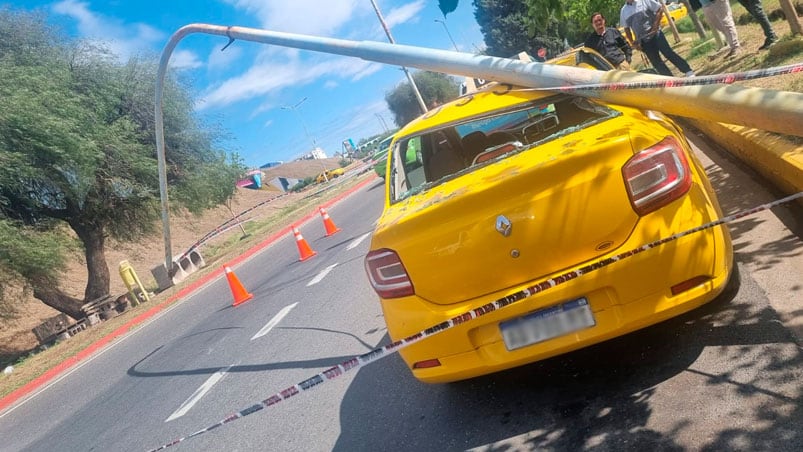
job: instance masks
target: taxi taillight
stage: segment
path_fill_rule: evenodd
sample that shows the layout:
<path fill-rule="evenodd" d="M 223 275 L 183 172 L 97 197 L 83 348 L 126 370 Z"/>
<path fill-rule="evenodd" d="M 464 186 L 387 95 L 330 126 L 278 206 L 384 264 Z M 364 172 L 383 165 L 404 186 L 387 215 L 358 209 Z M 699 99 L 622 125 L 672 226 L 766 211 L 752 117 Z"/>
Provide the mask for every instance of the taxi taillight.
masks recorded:
<path fill-rule="evenodd" d="M 665 138 L 660 142 L 638 153 L 625 164 L 622 171 L 631 203 L 637 215 L 645 215 L 664 206 L 686 194 L 690 188 L 692 183 L 691 173 L 688 161 L 682 148 L 676 138 L 670 136 Z"/>
<path fill-rule="evenodd" d="M 371 251 L 366 255 L 365 262 L 365 267 L 370 283 L 379 296 L 386 299 L 391 298 L 396 298 L 413 295 L 414 291 L 413 285 L 405 268 L 398 255 L 395 251 L 388 249 L 380 249 Z"/>

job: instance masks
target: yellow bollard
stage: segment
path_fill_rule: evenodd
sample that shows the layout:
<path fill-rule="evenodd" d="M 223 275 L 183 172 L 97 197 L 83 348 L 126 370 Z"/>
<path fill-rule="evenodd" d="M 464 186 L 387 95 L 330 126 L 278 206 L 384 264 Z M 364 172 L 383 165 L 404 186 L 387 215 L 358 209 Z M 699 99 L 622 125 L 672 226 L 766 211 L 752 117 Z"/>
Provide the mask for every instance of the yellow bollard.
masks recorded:
<path fill-rule="evenodd" d="M 127 260 L 122 260 L 119 265 L 119 273 L 129 292 L 131 305 L 133 307 L 139 305 L 140 300 L 136 291 L 137 289 L 145 301 L 150 301 L 148 293 L 142 284 L 132 267 Z"/>

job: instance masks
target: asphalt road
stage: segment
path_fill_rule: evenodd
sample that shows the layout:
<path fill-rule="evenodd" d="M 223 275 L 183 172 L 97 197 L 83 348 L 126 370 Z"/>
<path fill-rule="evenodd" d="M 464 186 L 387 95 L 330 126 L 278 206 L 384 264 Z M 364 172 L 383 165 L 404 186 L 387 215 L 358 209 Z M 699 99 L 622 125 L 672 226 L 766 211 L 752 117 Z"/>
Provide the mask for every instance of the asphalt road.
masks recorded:
<path fill-rule="evenodd" d="M 803 220 L 799 208 L 781 207 L 731 224 L 742 281 L 738 294 L 643 331 L 561 357 L 505 372 L 453 384 L 427 385 L 414 379 L 395 354 L 273 406 L 175 445 L 169 450 L 394 451 L 451 450 L 503 451 L 524 450 L 752 450 L 795 451 L 803 449 L 803 357 L 799 343 L 803 271 Z M 202 429 L 347 359 L 388 343 L 381 310 L 367 282 L 362 262 L 376 218 L 380 215 L 382 190 L 380 180 L 330 208 L 328 212 L 342 231 L 327 238 L 318 218 L 300 229 L 318 256 L 300 263 L 295 241 L 286 237 L 232 270 L 255 298 L 235 308 L 225 278 L 219 278 L 0 417 L 0 451 L 104 450 L 150 450 Z M 760 179 L 694 139 L 727 214 L 779 198 Z"/>

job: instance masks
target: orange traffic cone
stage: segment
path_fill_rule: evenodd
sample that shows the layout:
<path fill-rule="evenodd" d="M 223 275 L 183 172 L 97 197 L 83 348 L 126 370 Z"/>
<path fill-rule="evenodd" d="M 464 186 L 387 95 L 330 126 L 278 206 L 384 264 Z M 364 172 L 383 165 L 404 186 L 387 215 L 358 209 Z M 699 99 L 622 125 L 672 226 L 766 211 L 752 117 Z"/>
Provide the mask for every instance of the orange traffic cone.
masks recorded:
<path fill-rule="evenodd" d="M 319 209 L 323 220 L 326 232 L 326 236 L 332 235 L 340 231 L 340 230 L 334 223 L 329 216 L 326 210 L 322 206 Z"/>
<path fill-rule="evenodd" d="M 253 294 L 247 292 L 242 285 L 237 277 L 228 266 L 224 266 L 228 283 L 232 292 L 234 299 L 232 306 L 237 306 L 249 300 L 253 297 Z"/>
<path fill-rule="evenodd" d="M 293 227 L 292 230 L 297 243 L 298 248 L 300 256 L 300 261 L 303 261 L 316 255 L 317 253 L 311 249 L 311 248 L 301 234 L 297 227 Z"/>

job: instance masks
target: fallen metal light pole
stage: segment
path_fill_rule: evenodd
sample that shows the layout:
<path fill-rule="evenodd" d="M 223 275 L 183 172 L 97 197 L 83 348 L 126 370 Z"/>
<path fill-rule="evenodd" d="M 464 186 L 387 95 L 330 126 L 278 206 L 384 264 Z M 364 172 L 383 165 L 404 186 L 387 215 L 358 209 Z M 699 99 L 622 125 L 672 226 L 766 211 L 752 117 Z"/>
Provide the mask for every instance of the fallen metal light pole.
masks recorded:
<path fill-rule="evenodd" d="M 229 37 L 230 42 L 237 39 L 294 48 L 354 57 L 397 66 L 413 67 L 434 72 L 466 76 L 531 88 L 544 88 L 617 82 L 630 82 L 667 79 L 662 76 L 623 71 L 601 71 L 540 63 L 531 63 L 510 59 L 370 41 L 354 41 L 271 31 L 244 27 L 203 24 L 190 24 L 181 28 L 170 38 L 161 56 L 156 91 L 156 137 L 162 195 L 162 207 L 166 254 L 165 264 L 169 271 L 172 265 L 164 168 L 164 143 L 161 111 L 162 83 L 170 55 L 179 41 L 189 34 L 204 33 Z M 741 125 L 788 135 L 803 136 L 803 93 L 791 92 L 731 85 L 704 85 L 700 86 L 622 90 L 577 91 L 577 95 L 600 99 L 606 102 L 659 111 L 670 114 L 704 120 Z"/>

